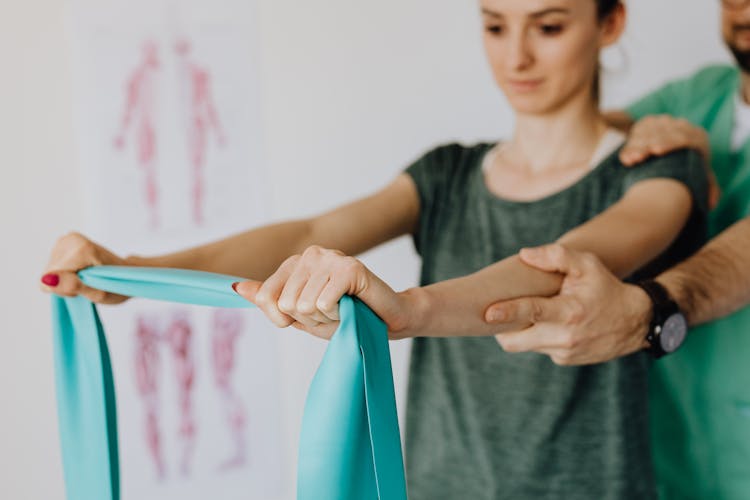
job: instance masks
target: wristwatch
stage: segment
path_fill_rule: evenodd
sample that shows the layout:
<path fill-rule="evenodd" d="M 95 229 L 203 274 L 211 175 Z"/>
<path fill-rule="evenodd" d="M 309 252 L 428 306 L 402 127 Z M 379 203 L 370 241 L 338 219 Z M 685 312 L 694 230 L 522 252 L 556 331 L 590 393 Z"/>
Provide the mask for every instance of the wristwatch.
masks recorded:
<path fill-rule="evenodd" d="M 649 344 L 647 350 L 657 359 L 665 355 L 676 351 L 684 341 L 688 330 L 687 321 L 676 303 L 670 296 L 665 287 L 652 279 L 635 283 L 646 292 L 652 301 L 652 317 L 646 339 Z"/>

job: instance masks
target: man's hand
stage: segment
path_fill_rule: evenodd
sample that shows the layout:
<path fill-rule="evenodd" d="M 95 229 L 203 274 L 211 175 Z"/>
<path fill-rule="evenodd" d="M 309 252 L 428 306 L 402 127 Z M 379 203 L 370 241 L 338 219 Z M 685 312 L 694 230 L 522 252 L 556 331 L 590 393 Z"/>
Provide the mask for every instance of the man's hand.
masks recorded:
<path fill-rule="evenodd" d="M 646 338 L 651 310 L 651 303 L 646 293 L 636 286 L 624 284 L 606 269 L 595 255 L 566 249 L 558 243 L 532 249 L 522 249 L 520 256 L 524 263 L 544 271 L 563 273 L 564 279 L 560 293 L 550 298 L 528 297 L 494 304 L 487 309 L 484 317 L 487 322 L 500 325 L 526 322 L 530 326 L 522 330 L 498 334 L 496 338 L 505 351 L 512 352 L 532 351 L 549 355 L 557 365 L 583 365 L 603 362 L 635 352 L 647 346 Z"/>
<path fill-rule="evenodd" d="M 703 157 L 705 162 L 709 184 L 709 207 L 714 208 L 718 202 L 721 194 L 714 174 L 711 168 L 711 158 L 709 136 L 703 128 L 694 125 L 685 119 L 675 118 L 669 115 L 654 115 L 645 117 L 633 124 L 629 131 L 628 138 L 620 153 L 620 159 L 625 166 L 634 166 L 644 161 L 651 156 L 661 156 L 676 150 L 686 148 L 697 150 Z"/>

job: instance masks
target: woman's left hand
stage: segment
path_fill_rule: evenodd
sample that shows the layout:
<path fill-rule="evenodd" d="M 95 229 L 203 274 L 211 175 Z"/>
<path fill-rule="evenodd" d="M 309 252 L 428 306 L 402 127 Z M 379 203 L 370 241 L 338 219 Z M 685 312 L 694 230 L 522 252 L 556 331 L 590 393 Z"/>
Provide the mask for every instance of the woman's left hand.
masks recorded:
<path fill-rule="evenodd" d="M 354 257 L 347 256 L 337 250 L 331 250 L 312 245 L 300 255 L 291 256 L 278 268 L 276 272 L 263 282 L 249 280 L 235 284 L 235 291 L 249 301 L 257 305 L 273 323 L 282 328 L 292 326 L 322 338 L 330 339 L 339 324 L 338 301 L 344 295 L 357 296 L 371 308 L 387 325 L 390 334 L 404 331 L 409 323 L 408 312 L 412 309 L 407 304 L 409 294 L 395 292 Z"/>

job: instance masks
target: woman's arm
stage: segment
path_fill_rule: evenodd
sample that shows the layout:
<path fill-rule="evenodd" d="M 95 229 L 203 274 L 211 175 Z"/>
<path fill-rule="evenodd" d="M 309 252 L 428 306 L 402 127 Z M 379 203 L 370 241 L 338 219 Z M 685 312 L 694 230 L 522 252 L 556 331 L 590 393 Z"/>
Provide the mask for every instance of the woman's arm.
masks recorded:
<path fill-rule="evenodd" d="M 417 221 L 419 210 L 418 198 L 405 174 L 401 174 L 390 184 L 375 194 L 342 206 L 316 217 L 270 225 L 247 231 L 222 240 L 158 257 L 128 257 L 132 265 L 185 268 L 246 277 L 263 280 L 272 274 L 288 256 L 300 253 L 306 248 L 313 245 L 339 249 L 350 255 L 356 255 L 398 236 L 412 232 Z"/>
<path fill-rule="evenodd" d="M 244 282 L 237 287 L 238 292 L 258 305 L 279 326 L 294 326 L 323 337 L 329 337 L 336 325 L 336 302 L 343 294 L 356 295 L 371 307 L 387 324 L 392 338 L 419 336 L 457 336 L 488 335 L 498 333 L 498 327 L 484 322 L 484 311 L 488 305 L 499 300 L 527 296 L 551 296 L 560 290 L 562 275 L 538 270 L 523 264 L 517 256 L 507 258 L 470 275 L 419 288 L 413 288 L 397 294 L 356 260 L 335 251 L 314 248 L 298 256 L 291 257 L 265 282 Z M 560 238 L 567 246 L 592 252 L 622 277 L 644 265 L 665 250 L 677 236 L 688 219 L 692 208 L 692 197 L 687 187 L 678 181 L 667 179 L 650 179 L 635 183 L 620 201 L 598 216 Z"/>
<path fill-rule="evenodd" d="M 621 278 L 626 277 L 655 258 L 668 248 L 678 235 L 689 218 L 692 208 L 692 196 L 687 187 L 678 181 L 658 178 L 641 181 L 631 187 L 620 201 L 596 217 L 563 235 L 558 242 L 569 248 L 591 252 L 600 258 L 608 269 Z M 424 335 L 436 336 L 453 335 L 485 335 L 498 333 L 497 325 L 488 325 L 484 320 L 485 309 L 491 303 L 512 298 L 531 296 L 549 296 L 559 293 L 563 276 L 528 267 L 515 255 L 467 276 L 408 291 L 417 307 L 403 336 Z"/>
<path fill-rule="evenodd" d="M 59 239 L 53 249 L 42 280 L 41 290 L 67 296 L 83 295 L 93 301 L 103 303 L 118 303 L 126 298 L 89 288 L 82 284 L 75 274 L 78 270 L 94 265 L 128 265 L 193 269 L 265 280 L 288 257 L 314 244 L 340 248 L 351 254 L 357 254 L 400 235 L 412 232 L 418 218 L 419 201 L 410 180 L 403 173 L 382 190 L 370 196 L 312 218 L 275 224 L 247 231 L 219 241 L 164 255 L 151 257 L 133 256 L 122 258 L 78 233 L 72 233 Z"/>

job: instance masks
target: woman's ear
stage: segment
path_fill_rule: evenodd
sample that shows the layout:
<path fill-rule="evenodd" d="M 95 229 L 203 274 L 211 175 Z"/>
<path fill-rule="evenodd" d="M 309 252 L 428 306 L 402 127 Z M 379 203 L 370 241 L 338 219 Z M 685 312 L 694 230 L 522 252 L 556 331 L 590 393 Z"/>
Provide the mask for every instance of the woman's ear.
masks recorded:
<path fill-rule="evenodd" d="M 617 6 L 614 9 L 606 18 L 601 21 L 600 36 L 600 48 L 604 48 L 613 45 L 618 41 L 625 29 L 627 17 L 627 13 L 626 8 L 623 2 L 618 2 Z"/>

